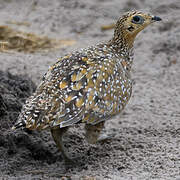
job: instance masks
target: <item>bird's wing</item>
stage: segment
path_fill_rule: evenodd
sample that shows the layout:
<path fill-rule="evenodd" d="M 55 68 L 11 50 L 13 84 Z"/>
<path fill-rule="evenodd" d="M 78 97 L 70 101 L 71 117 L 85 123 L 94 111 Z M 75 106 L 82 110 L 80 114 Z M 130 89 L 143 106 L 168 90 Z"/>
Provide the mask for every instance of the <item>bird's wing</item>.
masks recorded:
<path fill-rule="evenodd" d="M 88 65 L 84 59 L 88 59 L 81 53 L 74 53 L 76 54 L 71 54 L 59 60 L 59 61 L 49 68 L 48 72 L 45 74 L 40 84 L 37 88 L 35 93 L 30 97 L 27 100 L 23 107 L 17 122 L 13 128 L 17 128 L 21 126 L 25 126 L 26 128 L 33 129 L 44 129 L 49 127 L 53 127 L 58 125 L 62 126 L 63 122 L 68 122 L 68 125 L 73 124 L 81 120 L 81 117 L 83 113 L 83 107 L 81 106 L 82 102 L 81 97 L 84 95 L 82 91 L 83 87 L 84 87 L 86 70 L 88 67 Z"/>

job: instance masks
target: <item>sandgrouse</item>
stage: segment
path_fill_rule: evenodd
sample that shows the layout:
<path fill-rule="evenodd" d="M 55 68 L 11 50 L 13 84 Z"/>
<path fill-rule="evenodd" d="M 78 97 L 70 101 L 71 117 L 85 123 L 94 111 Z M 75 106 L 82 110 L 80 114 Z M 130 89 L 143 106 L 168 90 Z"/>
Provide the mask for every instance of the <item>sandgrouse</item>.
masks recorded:
<path fill-rule="evenodd" d="M 161 17 L 153 16 L 138 11 L 134 11 L 125 14 L 118 20 L 115 26 L 114 34 L 113 38 L 109 41 L 95 45 L 67 55 L 59 59 L 47 72 L 43 77 L 41 82 L 32 96 L 28 98 L 17 121 L 12 129 L 16 129 L 22 127 L 32 130 L 37 130 L 50 129 L 55 142 L 66 160 L 70 159 L 63 145 L 63 140 L 62 138 L 68 127 L 78 123 L 84 123 L 86 132 L 85 137 L 89 143 L 96 143 L 99 137 L 100 133 L 104 126 L 105 121 L 120 113 L 124 108 L 131 96 L 132 90 L 132 82 L 130 74 L 133 60 L 133 44 L 137 34 L 150 24 L 156 21 L 160 21 Z"/>

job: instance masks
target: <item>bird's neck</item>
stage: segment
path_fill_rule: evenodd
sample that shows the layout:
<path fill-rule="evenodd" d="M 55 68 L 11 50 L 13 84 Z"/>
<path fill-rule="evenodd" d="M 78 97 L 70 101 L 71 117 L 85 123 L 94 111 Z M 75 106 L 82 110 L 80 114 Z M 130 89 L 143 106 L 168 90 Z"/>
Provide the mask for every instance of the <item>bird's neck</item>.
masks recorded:
<path fill-rule="evenodd" d="M 130 72 L 132 66 L 133 60 L 133 47 L 134 39 L 128 38 L 123 38 L 128 36 L 114 36 L 114 38 L 108 42 L 108 45 L 112 47 L 111 48 L 115 51 L 113 52 L 119 56 L 121 61 L 123 62 L 124 61 L 127 65 Z"/>

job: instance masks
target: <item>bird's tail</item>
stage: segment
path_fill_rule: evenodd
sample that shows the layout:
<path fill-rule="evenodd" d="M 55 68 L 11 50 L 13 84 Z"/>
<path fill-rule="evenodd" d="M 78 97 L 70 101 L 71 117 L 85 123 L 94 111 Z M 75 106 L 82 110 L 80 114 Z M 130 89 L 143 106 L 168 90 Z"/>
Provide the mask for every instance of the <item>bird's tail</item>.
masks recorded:
<path fill-rule="evenodd" d="M 26 123 L 27 119 L 32 115 L 30 113 L 28 117 L 26 114 L 26 112 L 30 110 L 28 109 L 32 106 L 31 99 L 33 96 L 30 96 L 26 101 L 22 108 L 17 120 L 11 129 L 13 130 L 17 129 L 22 128 L 22 129 L 26 127 Z"/>
<path fill-rule="evenodd" d="M 25 122 L 24 124 L 22 120 L 21 122 L 16 122 L 12 128 L 11 129 L 13 130 L 21 128 L 24 128 L 25 126 Z"/>
<path fill-rule="evenodd" d="M 43 94 L 37 95 L 38 94 L 34 94 L 28 98 L 23 106 L 18 118 L 17 122 L 16 122 L 12 128 L 12 130 L 19 129 L 19 128 L 36 129 L 39 124 L 43 124 L 42 120 L 44 116 L 44 108 L 46 101 L 47 97 Z"/>

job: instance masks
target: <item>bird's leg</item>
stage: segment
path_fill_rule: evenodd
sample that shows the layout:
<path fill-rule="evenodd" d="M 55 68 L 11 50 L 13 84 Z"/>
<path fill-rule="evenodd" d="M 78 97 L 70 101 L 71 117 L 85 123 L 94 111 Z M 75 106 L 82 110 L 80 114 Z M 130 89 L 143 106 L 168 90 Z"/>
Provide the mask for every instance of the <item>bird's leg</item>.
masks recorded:
<path fill-rule="evenodd" d="M 104 128 L 104 126 L 105 122 L 103 122 L 105 121 L 101 122 L 95 125 L 92 125 L 86 124 L 85 127 L 86 134 L 85 132 L 85 137 L 88 143 L 93 144 L 97 143 L 95 142 L 100 142 L 108 140 L 113 138 L 114 137 L 113 133 L 112 135 L 109 135 L 105 133 L 101 133 Z"/>
<path fill-rule="evenodd" d="M 104 122 L 101 122 L 95 125 L 92 125 L 86 124 L 85 127 L 86 134 L 85 132 L 85 137 L 88 143 L 93 144 L 95 144 L 98 140 L 99 142 L 99 136 L 100 138 L 101 131 L 104 127 Z"/>
<path fill-rule="evenodd" d="M 54 140 L 57 146 L 61 152 L 66 162 L 71 162 L 73 161 L 69 158 L 67 152 L 66 154 L 66 150 L 63 144 L 63 135 L 68 129 L 68 127 L 62 127 L 64 128 L 59 128 L 51 129 L 51 133 Z"/>

